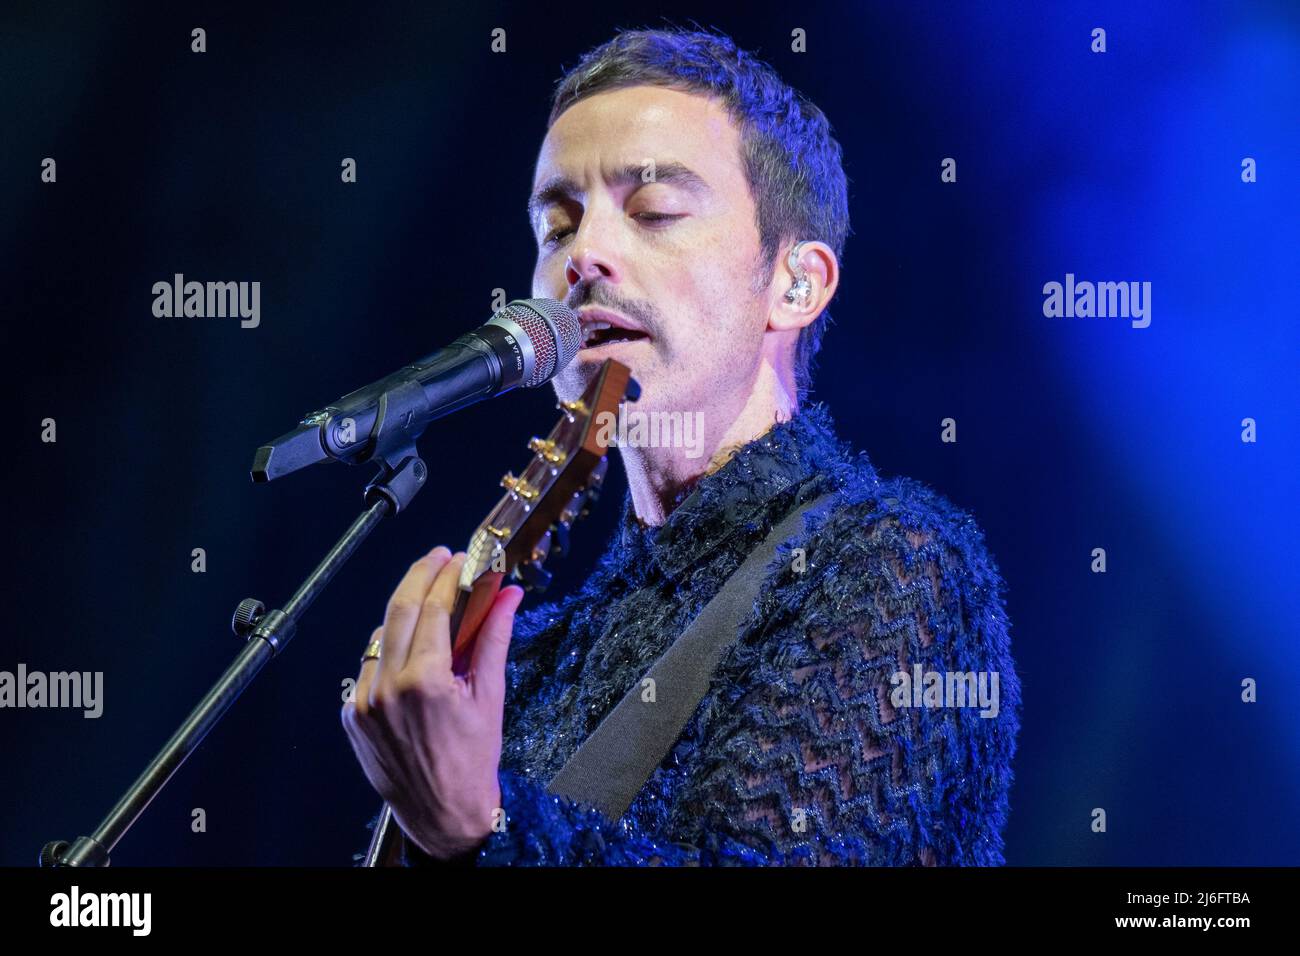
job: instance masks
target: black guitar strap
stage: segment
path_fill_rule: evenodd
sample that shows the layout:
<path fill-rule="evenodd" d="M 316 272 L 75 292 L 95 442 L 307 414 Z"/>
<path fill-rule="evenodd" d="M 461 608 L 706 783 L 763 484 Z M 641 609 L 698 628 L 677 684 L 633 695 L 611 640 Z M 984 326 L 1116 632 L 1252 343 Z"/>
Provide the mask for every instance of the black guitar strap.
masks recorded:
<path fill-rule="evenodd" d="M 654 680 L 655 701 L 643 701 L 643 681 L 636 682 L 565 764 L 546 788 L 551 793 L 595 806 L 610 820 L 619 819 L 673 746 L 708 691 L 713 672 L 724 651 L 736 640 L 738 628 L 752 609 L 769 566 L 781 544 L 804 530 L 804 516 L 833 498 L 835 493 L 829 492 L 796 507 L 779 522 L 724 583 L 718 594 L 708 603 L 644 676 Z"/>

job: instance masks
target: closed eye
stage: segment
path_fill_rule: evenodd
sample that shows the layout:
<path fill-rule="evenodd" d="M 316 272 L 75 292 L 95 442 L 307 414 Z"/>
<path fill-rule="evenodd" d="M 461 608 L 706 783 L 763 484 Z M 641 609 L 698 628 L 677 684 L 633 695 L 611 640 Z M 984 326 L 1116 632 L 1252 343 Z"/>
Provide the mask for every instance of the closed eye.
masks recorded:
<path fill-rule="evenodd" d="M 662 222 L 675 220 L 681 218 L 683 214 L 669 214 L 649 212 L 635 214 L 636 217 L 648 222 Z"/>
<path fill-rule="evenodd" d="M 684 217 L 685 214 L 671 214 L 651 212 L 636 213 L 633 217 L 644 223 L 651 224 L 653 228 L 659 228 L 668 223 Z M 544 238 L 543 246 L 553 246 L 559 244 L 562 238 L 573 231 L 567 228 L 561 228 L 553 231 Z"/>

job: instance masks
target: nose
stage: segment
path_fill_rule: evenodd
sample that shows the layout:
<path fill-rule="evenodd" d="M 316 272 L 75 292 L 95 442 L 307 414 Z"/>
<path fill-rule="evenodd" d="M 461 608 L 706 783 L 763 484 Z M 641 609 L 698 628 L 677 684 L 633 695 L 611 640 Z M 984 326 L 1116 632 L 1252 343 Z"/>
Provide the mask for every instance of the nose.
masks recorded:
<path fill-rule="evenodd" d="M 590 210 L 574 236 L 574 240 L 566 265 L 566 279 L 571 289 L 584 281 L 590 283 L 603 279 L 616 282 L 621 278 L 614 264 L 613 243 L 608 231 L 597 228 Z"/>
<path fill-rule="evenodd" d="M 571 289 L 584 281 L 593 282 L 601 278 L 607 278 L 611 273 L 609 269 L 593 256 L 585 255 L 571 255 L 566 265 L 566 278 Z"/>

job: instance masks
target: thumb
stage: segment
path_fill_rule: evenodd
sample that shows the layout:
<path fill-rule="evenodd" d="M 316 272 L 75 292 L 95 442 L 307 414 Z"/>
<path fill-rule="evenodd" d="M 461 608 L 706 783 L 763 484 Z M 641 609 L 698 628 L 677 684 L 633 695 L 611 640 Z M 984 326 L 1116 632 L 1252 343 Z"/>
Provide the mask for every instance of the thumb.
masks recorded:
<path fill-rule="evenodd" d="M 503 700 L 505 691 L 505 669 L 513 629 L 515 613 L 524 596 L 524 590 L 515 584 L 501 590 L 497 595 L 476 636 L 471 665 L 475 697 L 486 696 L 494 700 Z"/>

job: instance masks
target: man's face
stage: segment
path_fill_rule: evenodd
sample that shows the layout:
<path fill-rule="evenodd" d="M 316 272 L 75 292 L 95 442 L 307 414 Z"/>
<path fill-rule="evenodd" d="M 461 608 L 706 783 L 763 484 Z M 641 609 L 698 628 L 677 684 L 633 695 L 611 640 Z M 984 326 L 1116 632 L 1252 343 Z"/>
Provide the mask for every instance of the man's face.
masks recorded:
<path fill-rule="evenodd" d="M 606 357 L 627 364 L 644 389 L 638 409 L 694 411 L 742 403 L 753 388 L 767 316 L 767 280 L 757 296 L 753 289 L 761 255 L 754 205 L 740 160 L 740 136 L 723 107 L 708 97 L 652 86 L 640 86 L 599 93 L 570 106 L 554 123 L 541 147 L 534 179 L 532 224 L 539 251 L 533 278 L 532 296 L 562 300 L 584 318 L 584 332 L 601 309 L 626 330 L 603 330 L 553 382 L 560 399 L 577 398 Z"/>

